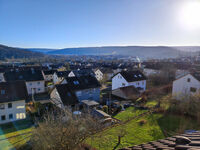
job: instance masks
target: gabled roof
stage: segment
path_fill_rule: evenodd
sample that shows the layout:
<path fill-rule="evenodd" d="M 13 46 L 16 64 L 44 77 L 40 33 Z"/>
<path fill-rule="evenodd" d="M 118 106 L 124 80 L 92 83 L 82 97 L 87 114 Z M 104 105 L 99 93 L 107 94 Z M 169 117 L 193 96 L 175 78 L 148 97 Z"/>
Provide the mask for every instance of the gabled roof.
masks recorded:
<path fill-rule="evenodd" d="M 131 99 L 135 96 L 138 96 L 140 93 L 138 89 L 133 86 L 128 86 L 124 87 L 121 87 L 112 91 L 112 94 L 118 97 L 126 99 Z"/>
<path fill-rule="evenodd" d="M 12 82 L 1 82 L 0 85 L 0 103 L 7 102 L 17 101 L 20 100 L 26 100 L 28 96 L 28 95 L 25 83 L 24 81 L 16 81 Z"/>
<path fill-rule="evenodd" d="M 125 71 L 119 72 L 124 78 L 127 82 L 131 82 L 144 80 L 148 79 L 146 77 L 141 71 L 137 70 L 138 71 Z"/>
<path fill-rule="evenodd" d="M 66 77 L 65 79 L 67 82 L 68 87 L 73 90 L 75 91 L 80 90 L 92 88 L 95 88 L 100 87 L 100 84 L 94 76 L 90 76 L 89 74 L 89 76 L 73 77 Z"/>
<path fill-rule="evenodd" d="M 82 76 L 88 76 L 89 75 L 94 76 L 95 75 L 93 71 L 91 70 L 93 69 L 83 69 L 79 70 L 75 70 L 71 71 L 75 74 L 75 76 L 79 77 Z"/>
<path fill-rule="evenodd" d="M 58 84 L 60 85 L 56 85 L 55 87 L 60 96 L 61 99 L 64 105 L 73 105 L 78 103 L 78 100 L 75 94 L 67 85 L 68 84 Z"/>
<path fill-rule="evenodd" d="M 37 81 L 44 80 L 44 78 L 41 71 L 39 70 L 27 70 L 25 71 L 10 71 L 5 73 L 4 76 L 6 81 L 16 81 L 20 80 L 29 81 Z"/>
<path fill-rule="evenodd" d="M 52 75 L 56 72 L 58 71 L 56 70 L 45 70 L 43 71 L 44 75 Z"/>
<path fill-rule="evenodd" d="M 68 76 L 71 71 L 57 71 L 56 73 L 58 77 L 68 77 Z"/>
<path fill-rule="evenodd" d="M 195 72 L 191 73 L 191 75 L 199 81 L 200 81 L 200 72 Z"/>

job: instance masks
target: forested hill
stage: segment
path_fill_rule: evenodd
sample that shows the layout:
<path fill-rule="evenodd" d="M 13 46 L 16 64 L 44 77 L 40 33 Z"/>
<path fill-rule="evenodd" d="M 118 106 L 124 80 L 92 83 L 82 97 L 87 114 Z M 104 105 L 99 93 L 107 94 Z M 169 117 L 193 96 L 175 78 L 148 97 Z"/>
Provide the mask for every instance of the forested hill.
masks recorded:
<path fill-rule="evenodd" d="M 37 52 L 28 51 L 24 49 L 18 48 L 9 47 L 4 45 L 1 45 L 0 43 L 0 60 L 2 60 L 10 58 L 34 58 L 43 57 L 44 55 L 44 54 Z"/>

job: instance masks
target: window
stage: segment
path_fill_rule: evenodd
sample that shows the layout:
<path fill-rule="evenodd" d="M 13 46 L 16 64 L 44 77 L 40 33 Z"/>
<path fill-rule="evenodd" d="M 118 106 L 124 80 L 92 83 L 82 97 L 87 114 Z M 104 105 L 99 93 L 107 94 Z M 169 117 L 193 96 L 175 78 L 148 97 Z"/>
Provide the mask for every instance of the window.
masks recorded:
<path fill-rule="evenodd" d="M 9 114 L 9 119 L 13 119 L 13 114 Z"/>
<path fill-rule="evenodd" d="M 30 87 L 32 84 L 33 83 L 29 83 Z"/>
<path fill-rule="evenodd" d="M 79 92 L 76 92 L 77 96 L 81 96 L 82 92 L 81 91 L 77 91 Z"/>
<path fill-rule="evenodd" d="M 38 86 L 40 83 L 41 82 L 37 82 Z"/>
<path fill-rule="evenodd" d="M 190 90 L 190 92 L 196 92 L 197 89 L 193 87 L 191 87 Z"/>
<path fill-rule="evenodd" d="M 4 104 L 0 104 L 0 109 L 5 109 L 5 105 Z"/>
<path fill-rule="evenodd" d="M 125 86 L 125 83 L 122 83 L 122 86 Z"/>
<path fill-rule="evenodd" d="M 8 108 L 12 108 L 12 103 L 8 103 Z"/>
<path fill-rule="evenodd" d="M 6 120 L 6 116 L 4 115 L 2 115 L 1 118 L 2 122 L 4 120 Z"/>
<path fill-rule="evenodd" d="M 71 93 L 69 92 L 66 94 L 70 97 L 71 97 Z"/>
<path fill-rule="evenodd" d="M 74 84 L 77 85 L 80 83 L 77 81 L 73 81 Z"/>
<path fill-rule="evenodd" d="M 187 82 L 190 82 L 192 80 L 189 78 L 188 77 Z"/>
<path fill-rule="evenodd" d="M 1 95 L 4 95 L 5 94 L 5 90 L 1 90 Z"/>
<path fill-rule="evenodd" d="M 40 91 L 40 88 L 38 88 L 38 91 Z"/>

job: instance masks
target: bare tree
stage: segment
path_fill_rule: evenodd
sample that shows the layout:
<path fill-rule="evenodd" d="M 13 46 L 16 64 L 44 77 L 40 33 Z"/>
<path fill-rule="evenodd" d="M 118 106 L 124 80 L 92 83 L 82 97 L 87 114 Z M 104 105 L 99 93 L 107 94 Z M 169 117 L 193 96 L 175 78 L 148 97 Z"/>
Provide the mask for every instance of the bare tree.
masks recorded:
<path fill-rule="evenodd" d="M 43 121 L 38 122 L 38 127 L 33 130 L 32 136 L 30 142 L 31 145 L 34 150 L 50 150 L 54 149 L 59 150 L 73 150 L 80 149 L 81 145 L 84 144 L 86 138 L 87 138 L 95 133 L 101 129 L 101 125 L 98 121 L 93 119 L 92 117 L 87 114 L 79 116 L 75 115 L 73 115 L 69 110 L 66 110 L 62 111 L 55 111 L 49 112 L 45 115 Z"/>

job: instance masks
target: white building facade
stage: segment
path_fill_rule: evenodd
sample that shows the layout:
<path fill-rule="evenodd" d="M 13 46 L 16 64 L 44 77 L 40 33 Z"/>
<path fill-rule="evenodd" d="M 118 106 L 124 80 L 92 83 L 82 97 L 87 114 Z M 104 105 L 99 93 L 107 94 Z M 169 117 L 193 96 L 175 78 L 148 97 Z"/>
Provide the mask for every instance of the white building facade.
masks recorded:
<path fill-rule="evenodd" d="M 0 124 L 6 123 L 19 120 L 24 119 L 26 118 L 25 101 L 26 100 L 22 100 L 18 101 L 15 101 L 0 103 Z"/>
<path fill-rule="evenodd" d="M 187 96 L 188 96 L 198 93 L 200 90 L 200 81 L 191 74 L 188 74 L 184 76 L 175 80 L 174 82 L 173 80 L 172 95 L 177 99 L 181 99 Z"/>
<path fill-rule="evenodd" d="M 126 80 L 124 76 L 123 77 L 121 73 L 119 73 L 115 75 L 112 79 L 112 90 L 114 90 L 122 87 L 133 86 L 136 88 L 142 89 L 140 91 L 142 92 L 146 90 L 146 79 L 142 80 L 139 80 L 139 79 L 135 81 L 133 81 L 131 82 Z M 133 76 L 135 75 L 133 74 L 132 74 Z"/>

